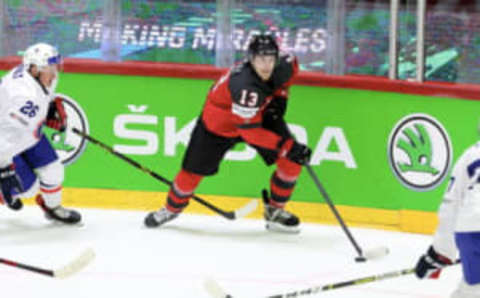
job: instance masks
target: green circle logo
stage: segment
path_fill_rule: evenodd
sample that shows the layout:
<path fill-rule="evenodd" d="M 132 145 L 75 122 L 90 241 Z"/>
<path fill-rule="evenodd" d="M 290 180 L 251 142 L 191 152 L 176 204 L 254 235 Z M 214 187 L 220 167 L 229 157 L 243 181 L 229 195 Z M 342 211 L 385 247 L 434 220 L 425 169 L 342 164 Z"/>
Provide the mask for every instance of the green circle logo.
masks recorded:
<path fill-rule="evenodd" d="M 450 168 L 452 161 L 452 148 L 450 138 L 446 130 L 438 120 L 427 114 L 411 114 L 399 120 L 393 129 L 390 135 L 388 145 L 388 158 L 392 171 L 401 183 L 408 188 L 417 191 L 427 191 L 436 188 L 445 178 Z"/>

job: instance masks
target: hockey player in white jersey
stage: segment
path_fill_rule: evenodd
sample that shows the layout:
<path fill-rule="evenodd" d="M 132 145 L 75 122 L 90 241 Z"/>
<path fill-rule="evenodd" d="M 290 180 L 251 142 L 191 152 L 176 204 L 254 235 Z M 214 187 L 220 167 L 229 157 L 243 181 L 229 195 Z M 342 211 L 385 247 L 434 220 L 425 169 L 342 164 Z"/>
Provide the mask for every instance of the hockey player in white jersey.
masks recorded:
<path fill-rule="evenodd" d="M 480 141 L 466 150 L 455 164 L 448 188 L 438 211 L 439 223 L 432 244 L 424 255 L 420 257 L 415 269 L 418 278 L 438 278 L 442 268 L 454 262 L 457 257 L 457 249 L 460 256 L 463 272 L 463 277 L 458 287 L 452 294 L 451 298 L 480 298 Z"/>
<path fill-rule="evenodd" d="M 50 45 L 43 43 L 31 45 L 24 53 L 23 62 L 4 76 L 0 82 L 0 179 L 1 199 L 12 209 L 17 210 L 21 209 L 23 205 L 20 198 L 30 197 L 38 193 L 35 200 L 45 213 L 47 218 L 61 222 L 71 224 L 79 222 L 81 218 L 79 213 L 61 206 L 62 185 L 64 177 L 64 168 L 55 151 L 42 132 L 42 126 L 46 125 L 58 130 L 64 130 L 66 126 L 66 114 L 61 100 L 53 97 L 58 80 L 58 73 L 62 64 L 62 60 L 57 50 Z"/>

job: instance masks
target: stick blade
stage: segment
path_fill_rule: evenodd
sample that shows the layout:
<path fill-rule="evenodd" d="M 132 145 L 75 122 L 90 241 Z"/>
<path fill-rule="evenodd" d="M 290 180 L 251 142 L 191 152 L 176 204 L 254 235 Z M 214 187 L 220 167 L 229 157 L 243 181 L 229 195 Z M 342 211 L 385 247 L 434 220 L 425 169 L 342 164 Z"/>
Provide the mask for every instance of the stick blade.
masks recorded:
<path fill-rule="evenodd" d="M 94 249 L 88 248 L 80 255 L 74 260 L 68 264 L 58 269 L 53 272 L 54 276 L 54 277 L 61 278 L 66 278 L 78 272 L 88 265 L 95 258 L 95 254 L 93 250 Z"/>
<path fill-rule="evenodd" d="M 234 297 L 230 295 L 225 292 L 216 281 L 211 278 L 205 280 L 204 285 L 205 290 L 207 291 L 212 298 L 232 298 Z"/>
<path fill-rule="evenodd" d="M 377 247 L 364 251 L 364 257 L 369 260 L 377 259 L 386 256 L 388 253 L 389 255 L 389 250 L 387 247 L 381 246 L 379 247 Z"/>
<path fill-rule="evenodd" d="M 240 218 L 242 218 L 253 212 L 257 208 L 258 204 L 258 201 L 256 200 L 252 200 L 244 206 L 236 210 L 235 211 L 235 219 Z"/>

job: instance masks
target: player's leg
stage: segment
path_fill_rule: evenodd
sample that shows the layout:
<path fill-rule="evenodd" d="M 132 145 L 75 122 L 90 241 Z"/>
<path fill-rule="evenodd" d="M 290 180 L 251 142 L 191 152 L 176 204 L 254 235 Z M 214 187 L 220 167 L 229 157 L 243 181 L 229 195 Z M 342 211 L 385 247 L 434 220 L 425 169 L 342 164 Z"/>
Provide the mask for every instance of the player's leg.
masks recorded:
<path fill-rule="evenodd" d="M 37 168 L 36 171 L 40 181 L 40 194 L 37 195 L 36 200 L 37 204 L 42 208 L 47 218 L 69 224 L 74 224 L 81 221 L 81 214 L 75 210 L 65 208 L 61 205 L 62 195 L 62 185 L 64 177 L 64 166 L 58 159 L 42 167 Z"/>
<path fill-rule="evenodd" d="M 193 132 L 184 157 L 181 170 L 176 176 L 168 192 L 166 205 L 158 211 L 149 213 L 145 220 L 145 225 L 149 227 L 157 227 L 177 217 L 184 209 L 188 204 L 191 197 L 197 187 L 204 176 L 209 176 L 217 173 L 220 164 L 225 154 L 235 143 L 237 139 L 226 138 L 215 135 L 206 130 L 202 122 L 198 121 Z"/>
<path fill-rule="evenodd" d="M 283 137 L 292 137 L 292 133 L 290 131 L 286 122 L 283 117 L 281 117 L 275 116 L 269 113 L 266 113 L 263 118 L 262 127 L 275 133 Z"/>
<path fill-rule="evenodd" d="M 456 244 L 459 250 L 463 273 L 463 279 L 456 290 L 451 295 L 452 298 L 480 298 L 480 232 L 466 232 L 462 233 L 456 233 L 455 236 Z"/>
<path fill-rule="evenodd" d="M 30 167 L 33 168 L 40 182 L 40 193 L 36 198 L 37 203 L 45 213 L 46 217 L 50 219 L 65 223 L 72 224 L 80 222 L 81 216 L 77 211 L 65 208 L 61 205 L 62 195 L 62 185 L 64 178 L 64 167 L 53 148 L 44 135 L 37 144 L 23 153 L 22 156 Z"/>
<path fill-rule="evenodd" d="M 32 197 L 38 192 L 39 185 L 38 180 L 32 169 L 28 165 L 20 154 L 14 157 L 13 162 L 15 166 L 15 170 L 23 189 L 21 193 L 13 190 L 11 194 L 13 199 L 11 204 L 7 204 L 7 206 L 14 210 L 18 210 L 22 209 L 23 205 L 21 198 L 25 198 Z M 0 198 L 0 202 L 2 201 Z"/>
<path fill-rule="evenodd" d="M 264 206 L 264 217 L 266 221 L 266 228 L 269 230 L 282 232 L 297 233 L 300 231 L 300 219 L 294 214 L 284 209 L 293 192 L 296 182 L 301 171 L 301 166 L 285 158 L 276 158 L 276 152 L 259 148 L 256 148 L 258 153 L 261 155 L 267 165 L 269 165 L 275 162 L 277 167 L 270 179 L 270 194 L 263 194 Z"/>
<path fill-rule="evenodd" d="M 145 225 L 148 227 L 156 227 L 174 219 L 179 215 L 188 204 L 191 196 L 201 180 L 203 176 L 186 171 L 182 169 L 175 178 L 168 192 L 166 205 L 158 211 L 149 213 L 145 219 Z"/>

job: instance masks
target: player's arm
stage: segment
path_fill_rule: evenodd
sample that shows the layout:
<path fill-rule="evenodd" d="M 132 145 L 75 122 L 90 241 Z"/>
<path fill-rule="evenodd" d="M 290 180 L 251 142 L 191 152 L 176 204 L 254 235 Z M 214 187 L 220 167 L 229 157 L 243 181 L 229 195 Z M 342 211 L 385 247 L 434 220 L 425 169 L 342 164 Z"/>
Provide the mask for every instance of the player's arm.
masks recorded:
<path fill-rule="evenodd" d="M 265 109 L 264 116 L 264 121 L 275 121 L 280 118 L 283 118 L 286 112 L 289 95 L 289 87 L 293 84 L 293 80 L 299 71 L 298 61 L 296 57 L 292 55 L 288 54 L 282 54 L 279 59 L 279 64 L 277 67 L 279 68 L 276 75 L 281 83 L 281 86 L 274 91 L 273 98 L 270 102 Z"/>
<path fill-rule="evenodd" d="M 292 161 L 301 165 L 305 165 L 309 162 L 312 150 L 305 145 L 297 142 L 291 136 L 283 137 L 273 132 L 262 127 L 261 123 L 247 123 L 245 124 L 241 124 L 237 126 L 240 132 L 241 137 L 249 144 L 278 152 L 277 153 L 279 158 L 284 157 Z"/>
<path fill-rule="evenodd" d="M 262 117 L 260 109 L 261 104 L 258 92 L 253 90 L 243 89 L 236 94 L 233 94 L 232 111 L 233 117 L 240 134 L 247 143 L 271 150 L 277 150 L 277 146 L 280 142 L 282 137 L 272 132 L 267 130 L 262 127 Z"/>
<path fill-rule="evenodd" d="M 435 233 L 432 247 L 440 254 L 452 260 L 456 258 L 457 250 L 454 237 L 455 224 L 457 220 L 459 203 L 464 194 L 464 189 L 462 189 L 467 182 L 463 174 L 458 171 L 454 171 L 450 179 L 448 188 L 438 209 L 438 216 L 439 222 Z"/>
<path fill-rule="evenodd" d="M 456 258 L 457 252 L 454 236 L 454 231 L 458 213 L 458 204 L 465 194 L 464 192 L 469 182 L 468 175 L 466 169 L 466 159 L 463 155 L 456 164 L 452 173 L 449 183 L 438 211 L 438 216 L 439 222 L 434 237 L 433 244 L 430 246 L 425 254 L 421 256 L 417 263 L 415 270 L 417 277 L 422 278 L 438 278 L 442 268 L 450 264 Z"/>
<path fill-rule="evenodd" d="M 288 90 L 285 89 L 281 95 L 277 95 L 273 97 L 273 98 L 270 102 L 266 107 L 264 113 L 264 120 L 267 121 L 275 121 L 278 119 L 283 118 L 286 112 L 287 106 L 288 94 Z"/>
<path fill-rule="evenodd" d="M 304 164 L 308 162 L 312 151 L 306 146 L 297 142 L 289 136 L 281 136 L 273 132 L 262 127 L 262 116 L 260 110 L 261 105 L 258 98 L 258 93 L 244 89 L 232 104 L 232 113 L 237 124 L 237 128 L 241 136 L 247 143 L 278 152 L 278 157 L 285 157 L 299 164 Z"/>

